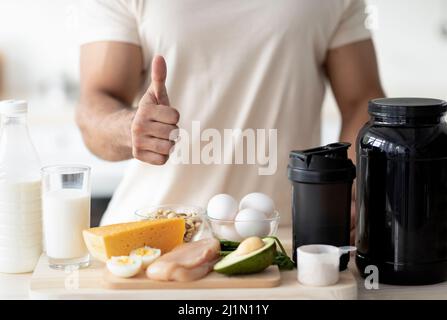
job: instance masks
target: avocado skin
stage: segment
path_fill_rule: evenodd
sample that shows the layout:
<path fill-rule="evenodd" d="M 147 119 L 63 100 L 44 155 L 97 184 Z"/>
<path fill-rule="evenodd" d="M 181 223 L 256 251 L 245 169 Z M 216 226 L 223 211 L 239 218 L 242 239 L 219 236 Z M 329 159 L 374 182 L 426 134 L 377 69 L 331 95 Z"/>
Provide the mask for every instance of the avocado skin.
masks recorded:
<path fill-rule="evenodd" d="M 247 258 L 239 258 L 237 262 L 229 264 L 223 267 L 220 267 L 222 263 L 226 263 L 230 257 L 231 260 L 233 253 L 232 253 L 224 258 L 214 266 L 214 271 L 223 274 L 228 275 L 232 275 L 251 274 L 260 272 L 264 270 L 272 264 L 276 255 L 276 246 L 274 241 L 273 241 L 266 244 L 263 248 L 259 249 L 257 253 L 253 255 L 253 253 L 247 254 Z"/>

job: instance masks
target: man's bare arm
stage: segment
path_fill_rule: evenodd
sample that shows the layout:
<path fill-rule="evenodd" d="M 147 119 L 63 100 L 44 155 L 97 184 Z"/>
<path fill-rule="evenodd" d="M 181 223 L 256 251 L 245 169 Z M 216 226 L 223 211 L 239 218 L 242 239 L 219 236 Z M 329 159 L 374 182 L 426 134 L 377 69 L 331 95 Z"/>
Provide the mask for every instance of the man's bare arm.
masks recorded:
<path fill-rule="evenodd" d="M 115 161 L 125 160 L 132 157 L 132 146 L 130 132 L 130 127 L 136 110 L 132 108 L 133 101 L 138 92 L 142 80 L 141 76 L 143 68 L 141 49 L 135 45 L 112 42 L 98 42 L 82 46 L 80 62 L 81 80 L 81 99 L 77 111 L 76 118 L 87 147 L 96 155 L 106 160 Z"/>
<path fill-rule="evenodd" d="M 356 141 L 358 133 L 362 126 L 368 121 L 369 117 L 367 110 L 368 101 L 375 98 L 383 97 L 384 93 L 381 87 L 374 46 L 372 40 L 366 40 L 341 47 L 329 51 L 326 62 L 326 68 L 329 80 L 337 103 L 341 112 L 342 122 L 342 127 L 339 140 L 349 142 L 353 145 L 349 150 L 349 156 L 355 163 L 356 159 Z M 353 192 L 351 211 L 351 244 L 354 244 L 356 219 L 355 208 L 355 192 Z"/>
<path fill-rule="evenodd" d="M 82 46 L 81 51 L 81 100 L 77 110 L 76 118 L 87 146 L 95 155 L 110 161 L 117 161 L 129 159 L 133 157 L 145 162 L 158 165 L 164 164 L 174 143 L 169 140 L 171 132 L 176 129 L 179 116 L 178 111 L 169 106 L 169 100 L 165 86 L 166 74 L 166 63 L 162 57 L 155 56 L 152 64 L 151 85 L 138 104 L 138 108 L 132 108 L 132 104 L 138 93 L 143 80 L 143 60 L 141 49 L 137 46 L 129 44 L 114 42 L 98 42 Z"/>
<path fill-rule="evenodd" d="M 355 162 L 355 143 L 358 132 L 363 125 L 368 121 L 369 117 L 367 111 L 368 101 L 375 98 L 383 97 L 384 93 L 381 86 L 374 46 L 372 40 L 365 40 L 334 49 L 329 51 L 326 60 L 326 68 L 328 77 L 337 103 L 341 112 L 342 122 L 342 127 L 340 137 L 340 141 L 350 142 L 352 146 L 349 151 L 350 158 Z"/>

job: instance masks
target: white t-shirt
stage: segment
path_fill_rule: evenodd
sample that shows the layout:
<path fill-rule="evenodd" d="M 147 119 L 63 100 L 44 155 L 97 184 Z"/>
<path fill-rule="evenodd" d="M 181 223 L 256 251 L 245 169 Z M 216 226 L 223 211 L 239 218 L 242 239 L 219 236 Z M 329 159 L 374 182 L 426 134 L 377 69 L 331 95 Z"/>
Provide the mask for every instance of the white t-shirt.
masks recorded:
<path fill-rule="evenodd" d="M 318 146 L 320 142 L 320 113 L 325 91 L 325 77 L 323 65 L 328 50 L 368 38 L 370 34 L 364 26 L 364 3 L 360 0 L 230 0 L 220 1 L 198 0 L 85 0 L 83 4 L 81 42 L 112 41 L 131 43 L 141 46 L 144 57 L 145 68 L 149 70 L 152 57 L 156 54 L 164 55 L 168 67 L 167 88 L 171 103 L 182 114 L 179 126 L 190 135 L 179 142 L 189 141 L 189 164 L 185 156 L 182 165 L 170 160 L 165 166 L 156 166 L 132 160 L 102 220 L 102 225 L 133 220 L 135 210 L 153 205 L 178 203 L 205 206 L 210 197 L 218 193 L 228 193 L 239 199 L 249 192 L 264 192 L 274 199 L 283 223 L 291 222 L 291 185 L 287 178 L 288 155 L 291 150 Z M 239 165 L 231 155 L 243 145 L 240 140 L 224 139 L 224 129 L 249 129 L 258 144 L 257 129 L 271 139 L 270 149 L 265 150 L 270 162 L 262 164 L 262 158 L 253 150 L 249 152 L 256 164 L 247 161 L 247 155 Z M 199 154 L 209 142 L 217 143 L 219 135 L 221 148 L 220 163 L 218 148 L 213 148 L 212 156 L 217 155 L 212 164 L 205 164 Z M 201 137 L 197 127 L 199 122 L 201 130 L 211 128 L 217 129 Z M 273 149 L 274 134 L 268 129 L 277 129 L 277 151 Z M 262 168 L 275 173 L 270 175 L 261 175 Z M 274 171 L 275 152 L 277 164 Z"/>

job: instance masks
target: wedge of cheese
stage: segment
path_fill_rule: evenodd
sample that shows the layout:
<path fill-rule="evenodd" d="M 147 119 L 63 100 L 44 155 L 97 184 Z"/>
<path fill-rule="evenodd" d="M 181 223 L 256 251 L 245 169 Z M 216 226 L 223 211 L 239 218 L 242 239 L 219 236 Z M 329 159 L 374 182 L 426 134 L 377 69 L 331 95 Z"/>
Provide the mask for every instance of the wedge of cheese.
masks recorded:
<path fill-rule="evenodd" d="M 91 228 L 83 231 L 84 240 L 89 251 L 92 256 L 104 262 L 113 256 L 129 255 L 132 250 L 142 247 L 147 246 L 160 249 L 163 254 L 170 251 L 177 246 L 183 243 L 183 239 L 185 231 L 185 223 L 183 218 L 174 218 L 170 219 L 150 220 L 135 222 L 110 225 L 101 227 Z"/>

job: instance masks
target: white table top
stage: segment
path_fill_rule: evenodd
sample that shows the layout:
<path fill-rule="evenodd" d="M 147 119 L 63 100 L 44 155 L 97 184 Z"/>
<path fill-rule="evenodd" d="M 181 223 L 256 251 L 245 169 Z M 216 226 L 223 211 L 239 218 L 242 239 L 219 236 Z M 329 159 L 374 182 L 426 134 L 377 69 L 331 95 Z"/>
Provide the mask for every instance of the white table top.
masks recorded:
<path fill-rule="evenodd" d="M 441 299 L 447 299 L 447 282 L 439 284 L 424 286 L 393 286 L 380 284 L 378 290 L 366 290 L 364 284 L 364 280 L 358 276 L 358 274 L 352 259 L 349 267 L 356 277 L 358 281 L 358 298 L 361 299 Z M 25 274 L 18 274 L 14 275 L 10 274 L 0 274 L 0 299 L 4 300 L 11 299 L 29 299 L 29 284 L 31 276 L 31 273 Z M 290 229 L 285 228 L 280 230 L 279 235 L 285 244 L 291 241 L 286 241 L 288 235 L 290 235 Z M 84 297 L 76 297 L 81 299 Z M 172 299 L 176 299 L 176 297 L 172 297 Z"/>

